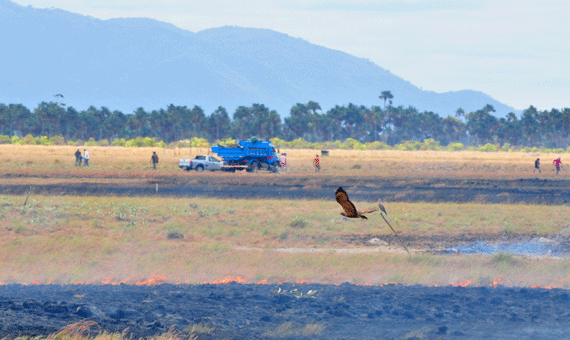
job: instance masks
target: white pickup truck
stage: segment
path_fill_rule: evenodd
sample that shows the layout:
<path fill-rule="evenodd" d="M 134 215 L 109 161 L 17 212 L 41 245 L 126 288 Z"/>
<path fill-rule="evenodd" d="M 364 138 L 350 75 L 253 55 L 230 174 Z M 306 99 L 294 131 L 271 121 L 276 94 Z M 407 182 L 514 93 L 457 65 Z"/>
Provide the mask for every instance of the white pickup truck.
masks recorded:
<path fill-rule="evenodd" d="M 223 162 L 212 156 L 203 155 L 199 155 L 192 159 L 179 159 L 179 167 L 184 170 L 190 171 L 191 170 L 195 170 L 199 172 L 206 170 L 214 171 L 218 170 L 222 170 Z"/>

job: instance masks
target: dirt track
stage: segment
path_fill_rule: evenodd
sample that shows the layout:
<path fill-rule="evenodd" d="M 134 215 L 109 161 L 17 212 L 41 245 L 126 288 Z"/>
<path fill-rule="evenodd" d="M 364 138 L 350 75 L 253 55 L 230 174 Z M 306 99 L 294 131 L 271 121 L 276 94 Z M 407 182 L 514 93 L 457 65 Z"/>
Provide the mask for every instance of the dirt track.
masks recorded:
<path fill-rule="evenodd" d="M 167 196 L 190 197 L 199 196 L 223 198 L 236 198 L 251 199 L 255 198 L 329 200 L 340 185 L 349 191 L 351 198 L 360 201 L 376 201 L 379 197 L 388 202 L 446 202 L 465 203 L 470 202 L 499 204 L 512 203 L 559 205 L 570 203 L 570 180 L 529 179 L 511 180 L 461 180 L 453 179 L 399 180 L 375 178 L 359 178 L 355 179 L 343 177 L 303 178 L 270 175 L 254 176 L 237 176 L 229 173 L 224 176 L 211 176 L 204 174 L 190 177 L 171 176 L 151 177 L 139 179 L 118 178 L 114 179 L 91 178 L 87 181 L 81 178 L 53 178 L 31 177 L 15 179 L 5 175 L 0 181 L 0 192 L 6 194 L 25 194 L 32 185 L 36 194 L 51 195 L 144 196 Z M 158 183 L 158 194 L 155 188 Z"/>
<path fill-rule="evenodd" d="M 171 330 L 186 339 L 193 325 L 200 325 L 201 332 L 191 334 L 200 339 L 473 339 L 563 339 L 570 333 L 570 296 L 566 290 L 494 287 L 465 288 L 461 287 L 387 286 L 323 285 L 309 284 L 254 285 L 234 283 L 230 284 L 134 286 L 128 285 L 106 286 L 26 286 L 14 285 L 0 286 L 0 338 L 14 338 L 20 335 L 46 335 L 56 332 L 73 323 L 81 323 L 68 329 L 76 332 L 82 330 L 93 335 L 102 331 L 123 333 L 137 339 L 163 333 Z"/>

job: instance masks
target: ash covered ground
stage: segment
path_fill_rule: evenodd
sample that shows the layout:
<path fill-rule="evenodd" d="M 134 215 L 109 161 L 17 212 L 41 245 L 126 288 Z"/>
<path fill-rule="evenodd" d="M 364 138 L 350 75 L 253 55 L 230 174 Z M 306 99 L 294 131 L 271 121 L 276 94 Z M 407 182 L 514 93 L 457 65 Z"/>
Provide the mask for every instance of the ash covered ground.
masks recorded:
<path fill-rule="evenodd" d="M 3 175 L 4 181 L 0 183 L 0 192 L 7 194 L 24 195 L 29 192 L 30 184 L 21 184 L 22 179 L 31 181 L 35 194 L 47 195 L 144 196 L 199 197 L 254 199 L 290 199 L 329 200 L 334 199 L 334 193 L 339 186 L 350 192 L 351 200 L 375 202 L 381 196 L 385 202 L 433 202 L 511 204 L 536 204 L 559 205 L 570 203 L 570 192 L 562 189 L 570 186 L 570 180 L 525 179 L 513 180 L 488 179 L 466 180 L 439 178 L 420 180 L 396 180 L 392 179 L 333 177 L 310 178 L 279 176 L 277 175 L 260 178 L 253 176 L 237 176 L 230 174 L 223 176 L 211 176 L 207 174 L 189 177 L 169 176 L 158 176 L 154 178 L 136 179 L 122 179 L 118 182 L 109 183 L 107 177 L 95 182 L 73 182 L 68 180 L 72 179 L 77 180 L 83 177 L 56 177 L 57 183 L 46 181 L 55 177 Z"/>
<path fill-rule="evenodd" d="M 103 332 L 120 332 L 129 337 L 144 338 L 170 331 L 183 337 L 195 336 L 199 339 L 466 339 L 563 339 L 570 333 L 570 293 L 566 290 L 499 287 L 436 287 L 392 285 L 376 286 L 301 284 L 259 285 L 231 283 L 227 284 L 137 286 L 133 285 L 40 285 L 34 286 L 10 285 L 0 286 L 0 338 L 13 338 L 23 336 L 49 335 L 67 328 L 71 332 L 93 335 Z"/>

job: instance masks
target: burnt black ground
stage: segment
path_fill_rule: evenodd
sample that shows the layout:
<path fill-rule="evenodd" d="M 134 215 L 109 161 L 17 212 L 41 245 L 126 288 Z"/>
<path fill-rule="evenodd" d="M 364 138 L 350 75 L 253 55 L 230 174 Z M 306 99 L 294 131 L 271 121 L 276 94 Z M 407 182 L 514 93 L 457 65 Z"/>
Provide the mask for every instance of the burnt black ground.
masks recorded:
<path fill-rule="evenodd" d="M 114 196 L 158 196 L 231 198 L 250 199 L 268 198 L 273 199 L 291 199 L 330 200 L 339 186 L 343 186 L 349 193 L 351 199 L 355 201 L 367 201 L 374 202 L 381 196 L 385 202 L 434 202 L 512 204 L 535 204 L 558 205 L 570 203 L 570 181 L 566 180 L 527 179 L 513 180 L 469 180 L 435 179 L 420 181 L 399 181 L 375 179 L 362 180 L 338 179 L 333 178 L 314 181 L 308 186 L 288 180 L 249 181 L 232 180 L 231 174 L 226 178 L 202 176 L 197 183 L 190 183 L 175 177 L 151 179 L 134 183 L 125 180 L 125 184 L 105 183 L 42 184 L 40 177 L 34 187 L 34 193 L 44 195 L 77 195 Z M 24 195 L 28 192 L 30 185 L 10 184 L 1 184 L 0 193 Z M 159 191 L 156 193 L 156 183 L 159 183 Z"/>
<path fill-rule="evenodd" d="M 477 287 L 373 286 L 301 284 L 257 285 L 232 283 L 217 285 L 173 285 L 167 284 L 154 286 L 110 285 L 86 285 L 70 286 L 48 285 L 32 286 L 10 285 L 0 286 L 0 339 L 51 334 L 72 323 L 93 321 L 97 324 L 88 328 L 92 335 L 102 331 L 121 332 L 134 338 L 142 338 L 164 333 L 170 330 L 188 336 L 191 326 L 198 324 L 212 330 L 208 333 L 193 333 L 201 339 L 397 339 L 563 339 L 570 335 L 570 293 L 566 290 L 495 287 Z M 311 296 L 306 295 L 311 289 L 317 292 Z"/>

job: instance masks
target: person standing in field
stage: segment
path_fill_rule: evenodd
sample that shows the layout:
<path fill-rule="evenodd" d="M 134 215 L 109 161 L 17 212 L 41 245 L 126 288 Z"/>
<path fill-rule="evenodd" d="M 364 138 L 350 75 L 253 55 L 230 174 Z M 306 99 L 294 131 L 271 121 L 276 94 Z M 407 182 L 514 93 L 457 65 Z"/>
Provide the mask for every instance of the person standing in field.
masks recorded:
<path fill-rule="evenodd" d="M 79 149 L 77 149 L 77 150 L 74 155 L 75 155 L 75 166 L 80 166 L 81 164 L 81 153 Z"/>
<path fill-rule="evenodd" d="M 287 166 L 287 162 L 286 155 L 285 153 L 282 153 L 280 157 L 280 163 L 282 170 L 286 170 Z"/>
<path fill-rule="evenodd" d="M 89 165 L 89 154 L 87 150 L 85 148 L 84 151 L 84 166 L 88 167 Z"/>
<path fill-rule="evenodd" d="M 553 163 L 556 168 L 556 175 L 558 175 L 560 170 L 560 168 L 562 165 L 561 158 L 559 157 L 553 161 Z"/>
<path fill-rule="evenodd" d="M 151 160 L 153 164 L 153 169 L 156 170 L 157 162 L 158 164 L 159 160 L 157 153 L 156 155 L 156 152 L 153 152 L 153 155 L 151 156 Z"/>
<path fill-rule="evenodd" d="M 313 164 L 315 168 L 315 172 L 320 172 L 320 159 L 318 154 L 314 157 Z"/>
<path fill-rule="evenodd" d="M 537 171 L 537 169 L 539 173 L 541 173 L 540 164 L 540 160 L 538 157 L 535 161 L 535 170 L 534 168 L 533 173 Z"/>

